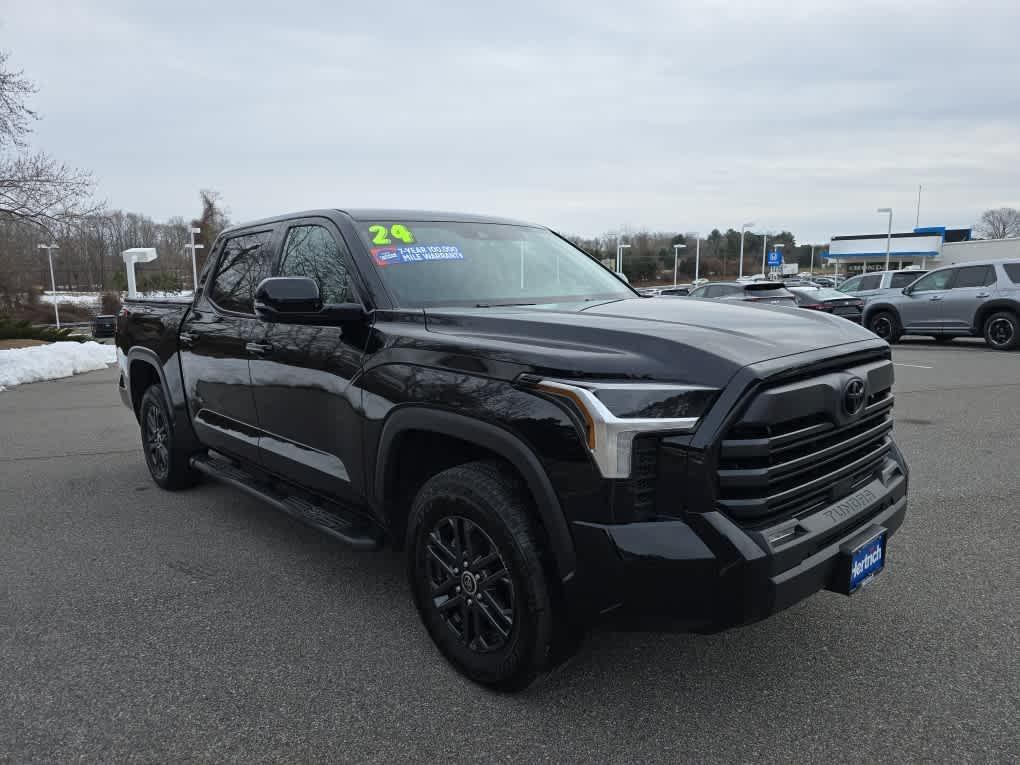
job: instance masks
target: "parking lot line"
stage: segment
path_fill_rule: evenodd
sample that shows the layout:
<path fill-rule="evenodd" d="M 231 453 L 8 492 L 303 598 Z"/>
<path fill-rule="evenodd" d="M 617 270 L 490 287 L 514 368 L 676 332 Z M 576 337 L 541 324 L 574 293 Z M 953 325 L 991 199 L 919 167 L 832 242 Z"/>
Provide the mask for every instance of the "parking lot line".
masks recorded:
<path fill-rule="evenodd" d="M 894 366 L 910 367 L 926 369 L 933 369 L 933 366 L 929 366 L 917 364 L 910 364 L 906 363 L 894 362 Z"/>

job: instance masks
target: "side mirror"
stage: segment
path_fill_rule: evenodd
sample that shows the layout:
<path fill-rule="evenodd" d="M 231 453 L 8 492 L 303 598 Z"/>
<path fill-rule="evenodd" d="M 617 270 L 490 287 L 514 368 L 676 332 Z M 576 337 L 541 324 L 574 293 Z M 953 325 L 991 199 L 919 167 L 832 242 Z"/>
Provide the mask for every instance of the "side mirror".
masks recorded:
<path fill-rule="evenodd" d="M 912 289 L 908 286 L 909 287 L 904 287 L 902 290 L 902 294 L 908 296 L 912 293 Z"/>
<path fill-rule="evenodd" d="M 255 299 L 255 312 L 258 317 L 266 321 L 281 323 L 310 324 L 332 324 L 361 320 L 365 314 L 363 306 L 359 303 L 323 304 L 321 298 L 317 281 L 306 277 L 272 277 L 263 280 L 257 287 Z"/>

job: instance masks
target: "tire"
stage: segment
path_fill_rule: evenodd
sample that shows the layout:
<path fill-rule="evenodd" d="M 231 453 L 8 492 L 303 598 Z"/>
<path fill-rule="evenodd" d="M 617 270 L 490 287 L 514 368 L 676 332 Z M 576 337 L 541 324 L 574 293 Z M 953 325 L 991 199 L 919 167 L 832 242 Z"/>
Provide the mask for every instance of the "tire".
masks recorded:
<path fill-rule="evenodd" d="M 139 415 L 141 434 L 146 463 L 153 479 L 161 488 L 169 490 L 183 489 L 195 485 L 201 476 L 190 464 L 191 454 L 182 450 L 176 442 L 173 420 L 162 389 L 159 384 L 153 384 L 144 393 L 140 404 Z"/>
<path fill-rule="evenodd" d="M 891 344 L 899 341 L 902 336 L 903 332 L 897 315 L 890 311 L 880 311 L 869 318 L 867 328 L 878 336 Z"/>
<path fill-rule="evenodd" d="M 986 319 L 983 332 L 985 340 L 988 346 L 997 350 L 1011 350 L 1017 348 L 1020 343 L 1020 323 L 1016 314 L 1008 311 L 1001 311 L 993 314 Z"/>
<path fill-rule="evenodd" d="M 497 690 L 511 692 L 522 690 L 572 652 L 577 643 L 558 645 L 559 637 L 568 633 L 561 620 L 563 610 L 545 554 L 544 534 L 532 515 L 532 500 L 523 482 L 511 469 L 497 462 L 473 462 L 446 470 L 428 480 L 414 499 L 407 531 L 408 576 L 415 604 L 428 633 L 444 657 L 467 678 Z"/>

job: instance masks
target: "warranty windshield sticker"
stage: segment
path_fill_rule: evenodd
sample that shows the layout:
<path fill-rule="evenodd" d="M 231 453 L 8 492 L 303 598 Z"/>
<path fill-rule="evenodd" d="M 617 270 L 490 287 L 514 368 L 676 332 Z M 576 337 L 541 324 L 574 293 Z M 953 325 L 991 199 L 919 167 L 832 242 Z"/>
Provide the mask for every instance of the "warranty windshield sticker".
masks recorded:
<path fill-rule="evenodd" d="M 370 249 L 371 256 L 378 266 L 383 267 L 394 264 L 446 260 L 464 260 L 464 255 L 456 245 L 418 245 L 416 246 L 382 247 Z"/>

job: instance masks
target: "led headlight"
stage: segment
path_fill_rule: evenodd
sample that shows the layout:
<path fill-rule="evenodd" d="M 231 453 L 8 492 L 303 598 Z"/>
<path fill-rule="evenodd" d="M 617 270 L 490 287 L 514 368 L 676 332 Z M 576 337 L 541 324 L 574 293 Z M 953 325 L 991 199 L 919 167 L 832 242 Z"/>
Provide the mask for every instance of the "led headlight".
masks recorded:
<path fill-rule="evenodd" d="M 643 433 L 691 433 L 719 391 L 713 388 L 662 383 L 616 383 L 584 382 L 542 379 L 527 379 L 529 385 L 547 394 L 568 400 L 584 424 L 586 442 L 604 478 L 626 478 L 630 476 L 632 443 L 636 436 Z"/>

